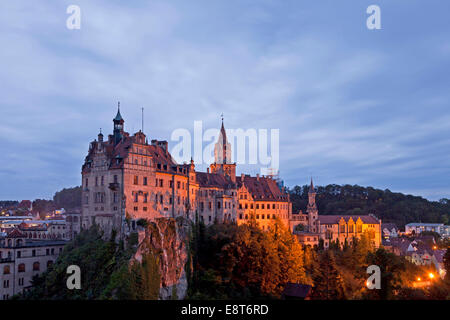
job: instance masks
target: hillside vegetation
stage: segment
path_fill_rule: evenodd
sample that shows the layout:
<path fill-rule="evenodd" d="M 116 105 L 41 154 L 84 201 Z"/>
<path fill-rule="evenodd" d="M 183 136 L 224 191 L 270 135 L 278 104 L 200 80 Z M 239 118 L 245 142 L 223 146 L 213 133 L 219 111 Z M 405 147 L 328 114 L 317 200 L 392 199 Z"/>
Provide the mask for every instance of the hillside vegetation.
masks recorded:
<path fill-rule="evenodd" d="M 430 201 L 418 196 L 407 195 L 400 193 L 394 193 L 387 189 L 383 190 L 367 187 L 331 184 L 331 185 L 316 187 L 317 196 L 316 201 L 320 215 L 333 215 L 374 214 L 384 222 L 392 222 L 401 227 L 408 223 L 415 222 L 442 223 L 448 224 L 450 219 L 450 200 L 446 199 L 442 199 L 439 201 Z M 302 186 L 296 186 L 289 190 L 290 195 L 293 206 L 293 212 L 297 214 L 299 210 L 305 211 L 308 201 L 308 192 L 309 186 L 306 185 Z"/>

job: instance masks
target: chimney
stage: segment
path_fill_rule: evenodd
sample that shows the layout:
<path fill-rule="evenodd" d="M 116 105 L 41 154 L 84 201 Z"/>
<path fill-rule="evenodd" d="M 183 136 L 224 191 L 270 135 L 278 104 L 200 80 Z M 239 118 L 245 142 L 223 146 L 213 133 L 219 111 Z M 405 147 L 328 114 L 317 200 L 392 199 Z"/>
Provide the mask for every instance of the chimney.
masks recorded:
<path fill-rule="evenodd" d="M 243 173 L 241 173 L 241 180 L 244 181 L 245 174 Z"/>
<path fill-rule="evenodd" d="M 259 174 L 256 174 L 256 178 L 258 182 L 259 180 Z"/>
<path fill-rule="evenodd" d="M 208 167 L 207 169 L 207 173 L 210 173 L 210 168 Z"/>

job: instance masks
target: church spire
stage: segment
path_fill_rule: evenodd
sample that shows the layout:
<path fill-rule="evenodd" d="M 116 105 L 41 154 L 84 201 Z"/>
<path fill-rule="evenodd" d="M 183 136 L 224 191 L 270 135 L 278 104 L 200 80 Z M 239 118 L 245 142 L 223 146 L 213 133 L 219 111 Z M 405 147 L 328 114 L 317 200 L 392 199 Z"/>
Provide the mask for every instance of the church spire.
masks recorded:
<path fill-rule="evenodd" d="M 309 191 L 309 193 L 315 193 L 314 185 L 313 184 L 313 180 L 311 176 L 311 181 Z"/>

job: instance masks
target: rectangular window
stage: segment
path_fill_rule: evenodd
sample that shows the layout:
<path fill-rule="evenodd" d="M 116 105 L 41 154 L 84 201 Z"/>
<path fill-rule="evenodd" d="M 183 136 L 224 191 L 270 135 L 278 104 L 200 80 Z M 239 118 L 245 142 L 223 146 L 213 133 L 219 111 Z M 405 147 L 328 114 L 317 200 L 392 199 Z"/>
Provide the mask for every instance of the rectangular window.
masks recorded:
<path fill-rule="evenodd" d="M 163 181 L 165 180 L 161 179 L 160 180 L 160 187 L 163 187 Z"/>
<path fill-rule="evenodd" d="M 118 176 L 116 175 L 114 175 L 114 183 L 118 183 Z"/>
<path fill-rule="evenodd" d="M 143 185 L 147 185 L 147 177 L 143 177 Z"/>
<path fill-rule="evenodd" d="M 105 185 L 104 184 L 104 176 L 101 176 L 101 186 Z"/>
<path fill-rule="evenodd" d="M 138 176 L 134 176 L 134 185 L 138 185 Z"/>

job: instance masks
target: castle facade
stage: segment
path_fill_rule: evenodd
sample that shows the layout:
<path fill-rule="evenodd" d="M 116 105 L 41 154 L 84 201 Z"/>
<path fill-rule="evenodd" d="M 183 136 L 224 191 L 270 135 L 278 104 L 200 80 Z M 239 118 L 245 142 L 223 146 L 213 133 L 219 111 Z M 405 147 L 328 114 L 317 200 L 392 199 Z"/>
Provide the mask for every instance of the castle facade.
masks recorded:
<path fill-rule="evenodd" d="M 121 115 L 119 106 L 116 116 L 113 120 L 113 132 L 106 140 L 101 132 L 90 144 L 88 153 L 82 166 L 82 201 L 81 228 L 88 228 L 94 223 L 99 224 L 107 232 L 114 230 L 120 234 L 135 229 L 137 220 L 143 218 L 151 220 L 162 217 L 177 217 L 182 216 L 192 220 L 199 219 L 208 225 L 217 222 L 231 222 L 239 224 L 255 219 L 257 224 L 263 229 L 267 229 L 275 218 L 280 218 L 288 227 L 292 209 L 287 192 L 270 177 L 244 175 L 236 176 L 236 163 L 231 163 L 231 146 L 227 139 L 226 132 L 222 121 L 219 137 L 214 149 L 215 159 L 206 172 L 196 171 L 194 162 L 179 164 L 173 159 L 169 151 L 167 142 L 154 139 L 149 143 L 146 135 L 141 131 L 131 135 L 124 130 L 124 120 Z"/>
<path fill-rule="evenodd" d="M 308 202 L 306 214 L 301 211 L 296 214 L 292 214 L 289 221 L 291 230 L 302 244 L 314 246 L 319 244 L 319 239 L 323 240 L 324 248 L 328 248 L 333 243 L 338 244 L 341 248 L 346 245 L 351 245 L 354 239 L 358 239 L 366 232 L 373 247 L 379 247 L 382 241 L 381 220 L 373 215 L 319 215 L 316 203 L 316 192 L 311 178 L 311 182 L 308 194 Z"/>

